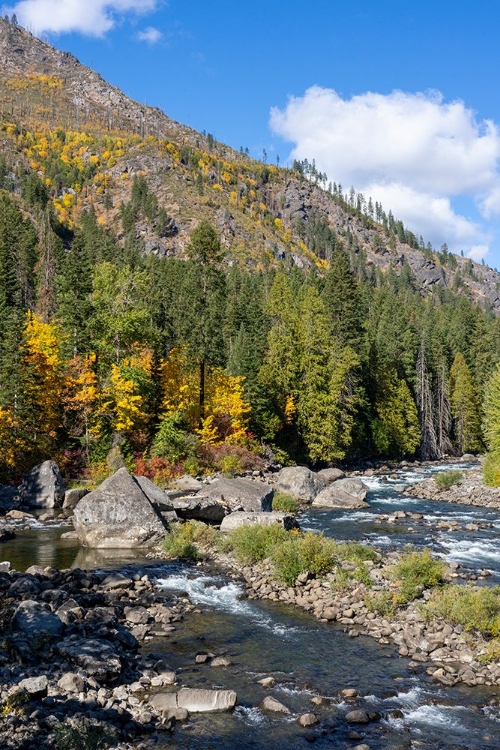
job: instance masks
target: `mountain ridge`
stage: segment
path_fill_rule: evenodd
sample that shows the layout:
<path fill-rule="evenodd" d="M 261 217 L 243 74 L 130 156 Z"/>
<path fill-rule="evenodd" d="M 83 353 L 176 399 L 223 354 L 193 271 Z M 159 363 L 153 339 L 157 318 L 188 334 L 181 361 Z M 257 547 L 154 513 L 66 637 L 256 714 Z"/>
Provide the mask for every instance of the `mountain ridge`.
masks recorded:
<path fill-rule="evenodd" d="M 328 260 L 328 249 L 320 242 L 327 226 L 350 253 L 352 265 L 365 274 L 410 272 L 414 286 L 424 295 L 433 294 L 438 301 L 444 289 L 469 295 L 475 302 L 500 314 L 500 273 L 466 258 L 431 250 L 427 247 L 414 247 L 400 239 L 408 234 L 397 221 L 389 232 L 364 211 L 357 208 L 351 196 L 332 193 L 296 171 L 260 163 L 168 117 L 160 109 L 137 103 L 69 53 L 60 51 L 11 22 L 0 18 L 0 64 L 6 74 L 0 84 L 0 110 L 2 114 L 5 151 L 10 141 L 4 137 L 11 119 L 17 131 L 14 157 L 46 179 L 47 165 L 38 159 L 29 166 L 29 145 L 22 142 L 23 131 L 41 126 L 44 132 L 61 128 L 93 133 L 101 139 L 107 134 L 122 134 L 131 140 L 124 153 L 105 164 L 98 151 L 90 148 L 83 159 L 97 158 L 108 187 L 103 194 L 90 179 L 76 195 L 74 184 L 51 185 L 51 194 L 57 205 L 68 195 L 75 196 L 67 215 L 77 222 L 81 211 L 93 206 L 100 220 L 123 238 L 120 207 L 129 202 L 134 179 L 142 177 L 168 215 L 170 229 L 161 233 L 153 221 L 138 220 L 135 231 L 144 244 L 145 252 L 183 257 L 191 230 L 201 218 L 215 223 L 230 261 L 261 268 L 263 262 L 323 270 Z M 310 228 L 321 224 L 315 235 Z"/>

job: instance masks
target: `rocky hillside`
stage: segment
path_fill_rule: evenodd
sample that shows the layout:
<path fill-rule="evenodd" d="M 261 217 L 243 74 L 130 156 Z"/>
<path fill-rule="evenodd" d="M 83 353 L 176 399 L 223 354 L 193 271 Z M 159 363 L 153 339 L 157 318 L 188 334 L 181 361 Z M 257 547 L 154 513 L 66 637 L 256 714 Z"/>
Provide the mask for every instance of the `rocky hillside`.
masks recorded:
<path fill-rule="evenodd" d="M 359 276 L 403 272 L 416 289 L 441 301 L 445 290 L 466 295 L 484 307 L 500 312 L 500 274 L 471 260 L 432 250 L 405 231 L 400 222 L 377 221 L 364 203 L 326 187 L 326 183 L 293 171 L 257 162 L 173 120 L 159 110 L 134 102 L 73 56 L 44 43 L 20 27 L 0 18 L 0 63 L 3 73 L 0 83 L 0 152 L 4 155 L 17 193 L 20 172 L 33 171 L 45 181 L 61 221 L 71 227 L 77 224 L 82 211 L 92 205 L 100 221 L 125 239 L 127 228 L 123 210 L 130 206 L 134 183 L 149 207 L 136 205 L 129 216 L 138 239 L 142 240 L 145 253 L 182 256 L 190 232 L 200 219 L 207 219 L 218 227 L 229 262 L 256 268 L 283 263 L 291 267 L 324 269 L 328 263 L 332 238 L 341 239 Z"/>

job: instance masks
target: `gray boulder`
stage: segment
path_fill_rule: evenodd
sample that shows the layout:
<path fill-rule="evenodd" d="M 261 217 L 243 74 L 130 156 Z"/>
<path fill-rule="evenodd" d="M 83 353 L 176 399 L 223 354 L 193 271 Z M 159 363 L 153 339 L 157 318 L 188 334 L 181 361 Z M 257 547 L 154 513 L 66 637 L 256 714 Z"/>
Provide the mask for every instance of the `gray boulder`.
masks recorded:
<path fill-rule="evenodd" d="M 7 485 L 3 486 L 0 486 L 0 511 L 4 512 L 9 510 L 15 507 L 19 499 L 19 492 L 17 487 L 14 487 Z"/>
<path fill-rule="evenodd" d="M 24 691 L 29 695 L 31 699 L 37 699 L 45 697 L 47 695 L 48 687 L 48 678 L 44 675 L 39 675 L 41 676 L 25 678 L 18 683 L 18 688 Z"/>
<path fill-rule="evenodd" d="M 63 509 L 68 509 L 73 510 L 77 505 L 83 497 L 89 494 L 89 490 L 85 488 L 75 488 L 73 489 L 66 490 L 63 503 Z"/>
<path fill-rule="evenodd" d="M 189 475 L 183 475 L 173 481 L 173 486 L 178 489 L 193 493 L 200 491 L 205 485 L 200 481 L 193 477 Z"/>
<path fill-rule="evenodd" d="M 72 663 L 81 667 L 91 676 L 100 682 L 110 682 L 118 677 L 122 671 L 122 667 L 120 659 L 110 643 L 94 639 L 89 639 L 77 642 L 68 639 L 58 644 L 57 651 Z"/>
<path fill-rule="evenodd" d="M 43 604 L 29 599 L 20 603 L 15 612 L 13 620 L 13 626 L 18 630 L 33 638 L 58 636 L 62 633 L 64 626 L 60 618 L 50 610 L 47 604 Z"/>
<path fill-rule="evenodd" d="M 320 470 L 316 473 L 322 478 L 326 485 L 328 485 L 335 481 L 336 481 L 345 477 L 345 473 L 341 469 L 335 468 L 328 468 Z"/>
<path fill-rule="evenodd" d="M 269 512 L 272 508 L 273 487 L 263 482 L 244 479 L 240 478 L 235 479 L 221 479 L 214 482 L 209 486 L 206 492 L 207 496 L 218 500 L 228 505 L 233 509 L 239 509 L 252 512 L 262 511 Z"/>
<path fill-rule="evenodd" d="M 153 546 L 162 540 L 167 531 L 161 518 L 137 482 L 125 468 L 121 468 L 115 474 L 104 481 L 98 489 L 85 496 L 75 508 L 73 521 L 80 543 L 87 547 L 101 549 L 128 549 Z"/>
<path fill-rule="evenodd" d="M 282 492 L 288 494 L 304 503 L 311 503 L 314 499 L 325 487 L 325 482 L 319 474 L 313 472 L 306 467 L 295 466 L 285 467 L 279 472 L 277 479 L 276 488 Z"/>
<path fill-rule="evenodd" d="M 276 511 L 264 512 L 254 512 L 236 511 L 226 516 L 222 521 L 220 527 L 220 532 L 228 532 L 235 529 L 244 524 L 252 524 L 267 525 L 280 524 L 286 531 L 295 528 L 300 528 L 294 516 L 285 512 Z"/>
<path fill-rule="evenodd" d="M 58 508 L 62 506 L 64 500 L 65 492 L 63 480 L 58 465 L 53 461 L 46 461 L 30 469 L 28 473 L 24 475 L 19 491 L 20 498 L 22 504 L 34 508 Z"/>
<path fill-rule="evenodd" d="M 172 500 L 172 504 L 175 512 L 180 519 L 187 520 L 194 519 L 208 522 L 219 523 L 230 511 L 228 506 L 215 497 L 197 496 L 180 497 Z"/>
<path fill-rule="evenodd" d="M 312 504 L 315 507 L 320 507 L 346 509 L 364 508 L 369 507 L 365 500 L 369 488 L 359 479 L 353 478 L 346 478 L 337 480 L 328 486 L 317 495 Z"/>
<path fill-rule="evenodd" d="M 199 689 L 183 688 L 177 692 L 177 703 L 179 707 L 187 709 L 191 713 L 213 711 L 227 711 L 233 708 L 236 704 L 237 696 L 235 692 L 230 690 L 215 690 Z"/>
<path fill-rule="evenodd" d="M 165 492 L 148 478 L 143 476 L 134 476 L 134 480 L 135 480 L 151 503 L 158 506 L 160 509 L 168 511 L 174 510 L 171 500 L 166 492 Z"/>

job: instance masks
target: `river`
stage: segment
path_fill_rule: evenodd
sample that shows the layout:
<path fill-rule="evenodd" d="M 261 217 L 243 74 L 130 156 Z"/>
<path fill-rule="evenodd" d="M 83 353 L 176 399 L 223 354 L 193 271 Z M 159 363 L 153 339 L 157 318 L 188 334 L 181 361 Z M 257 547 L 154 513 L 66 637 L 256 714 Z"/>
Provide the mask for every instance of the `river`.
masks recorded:
<path fill-rule="evenodd" d="M 420 666 L 413 667 L 408 659 L 399 657 L 395 648 L 381 645 L 367 637 L 350 638 L 339 626 L 318 622 L 305 612 L 282 604 L 243 599 L 241 586 L 223 574 L 173 563 L 153 563 L 124 555 L 102 557 L 59 538 L 67 526 L 37 526 L 0 547 L 0 555 L 21 570 L 33 563 L 60 567 L 147 567 L 160 586 L 189 598 L 200 610 L 186 619 L 169 641 L 151 639 L 143 648 L 168 660 L 171 666 L 181 670 L 179 681 L 188 686 L 232 688 L 238 693 L 238 705 L 233 714 L 195 715 L 187 725 L 178 725 L 174 734 L 163 747 L 208 750 L 307 748 L 312 741 L 317 748 L 352 748 L 363 741 L 373 750 L 409 748 L 491 750 L 500 748 L 500 690 L 492 687 L 444 686 L 434 683 Z M 446 467 L 437 465 L 398 472 L 395 478 L 368 477 L 370 509 L 352 512 L 309 510 L 299 518 L 302 528 L 318 530 L 338 539 L 363 540 L 383 551 L 408 545 L 427 546 L 448 561 L 462 564 L 473 575 L 486 568 L 492 573 L 482 584 L 498 583 L 500 576 L 500 512 L 491 509 L 426 501 L 407 497 L 399 491 L 404 484 L 422 479 Z M 382 720 L 347 729 L 342 717 L 354 704 L 343 701 L 339 694 L 343 688 L 354 688 L 360 694 L 355 706 L 381 714 Z M 271 674 L 277 682 L 270 692 L 292 710 L 289 716 L 266 714 L 257 707 L 266 693 L 256 680 Z M 219 669 L 194 662 L 194 654 L 200 650 L 228 656 L 231 666 Z M 434 526 L 438 520 L 492 525 L 477 531 L 438 529 Z M 376 515 L 405 510 L 424 515 L 421 520 L 405 518 L 394 523 L 377 522 Z M 313 709 L 321 723 L 307 730 L 298 727 L 297 716 Z M 311 698 L 324 698 L 323 705 L 312 705 Z"/>

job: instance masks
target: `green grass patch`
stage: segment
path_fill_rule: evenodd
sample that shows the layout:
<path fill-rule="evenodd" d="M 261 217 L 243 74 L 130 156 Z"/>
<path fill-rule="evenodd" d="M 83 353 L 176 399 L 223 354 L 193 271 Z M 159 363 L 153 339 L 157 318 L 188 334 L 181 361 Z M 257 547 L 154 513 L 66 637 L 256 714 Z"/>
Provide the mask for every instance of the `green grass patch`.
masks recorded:
<path fill-rule="evenodd" d="M 443 490 L 448 490 L 453 486 L 459 484 L 463 478 L 463 472 L 456 469 L 434 475 L 434 480 L 438 489 Z"/>
<path fill-rule="evenodd" d="M 272 506 L 273 511 L 279 511 L 293 513 L 297 513 L 299 509 L 299 503 L 295 498 L 288 494 L 279 492 L 275 492 L 273 497 Z"/>
<path fill-rule="evenodd" d="M 500 586 L 490 587 L 474 587 L 470 585 L 451 585 L 433 593 L 433 597 L 423 606 L 423 612 L 427 618 L 441 618 L 450 623 L 460 625 L 467 631 L 478 630 L 484 634 L 495 638 L 500 635 Z"/>
<path fill-rule="evenodd" d="M 271 551 L 275 545 L 286 542 L 289 536 L 289 532 L 285 531 L 279 524 L 274 524 L 267 526 L 263 526 L 256 524 L 244 524 L 237 528 L 227 534 L 227 543 L 238 559 L 245 564 L 250 564 L 258 562 L 268 557 Z"/>

